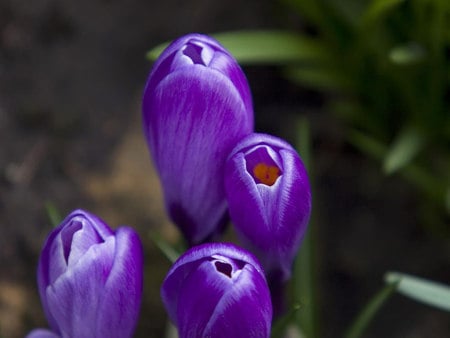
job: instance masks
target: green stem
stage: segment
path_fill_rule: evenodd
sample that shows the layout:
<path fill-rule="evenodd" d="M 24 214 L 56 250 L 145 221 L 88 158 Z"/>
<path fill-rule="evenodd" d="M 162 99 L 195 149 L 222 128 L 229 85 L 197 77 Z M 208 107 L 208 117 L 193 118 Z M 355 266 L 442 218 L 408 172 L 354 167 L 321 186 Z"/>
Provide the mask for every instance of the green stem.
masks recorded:
<path fill-rule="evenodd" d="M 155 232 L 151 233 L 150 234 L 150 238 L 161 251 L 164 255 L 172 264 L 178 259 L 181 254 L 172 246 L 163 239 L 160 235 Z"/>
<path fill-rule="evenodd" d="M 286 315 L 276 321 L 272 328 L 271 337 L 274 338 L 278 338 L 283 337 L 283 335 L 287 326 L 292 322 L 298 312 L 300 308 L 300 305 L 296 304 L 294 304 L 294 305 Z"/>
<path fill-rule="evenodd" d="M 315 258 L 315 241 L 316 233 L 312 216 L 301 248 L 294 264 L 294 270 L 292 284 L 292 291 L 294 304 L 301 304 L 301 310 L 296 312 L 296 321 L 307 338 L 312 338 L 318 337 L 317 312 L 317 289 L 316 291 L 317 280 Z M 309 124 L 306 118 L 301 118 L 297 128 L 299 137 L 297 141 L 297 148 L 298 148 L 308 172 L 311 184 L 313 180 L 310 150 L 311 149 L 310 140 Z"/>
<path fill-rule="evenodd" d="M 344 336 L 346 338 L 359 338 L 372 320 L 375 315 L 382 306 L 396 290 L 398 282 L 394 282 L 387 285 L 376 294 L 369 302 L 360 313 L 346 332 Z"/>

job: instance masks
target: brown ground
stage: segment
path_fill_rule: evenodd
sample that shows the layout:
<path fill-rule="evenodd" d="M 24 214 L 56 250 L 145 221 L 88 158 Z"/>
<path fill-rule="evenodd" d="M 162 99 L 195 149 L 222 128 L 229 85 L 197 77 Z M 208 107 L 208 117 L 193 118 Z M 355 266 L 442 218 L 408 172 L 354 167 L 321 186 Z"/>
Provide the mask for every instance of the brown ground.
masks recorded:
<path fill-rule="evenodd" d="M 0 337 L 5 338 L 23 337 L 31 328 L 47 326 L 40 307 L 35 282 L 36 263 L 44 240 L 50 228 L 45 209 L 45 202 L 52 202 L 64 214 L 76 208 L 84 208 L 98 214 L 113 226 L 128 224 L 136 228 L 144 241 L 146 250 L 146 283 L 144 303 L 136 337 L 161 337 L 165 326 L 165 315 L 159 300 L 159 286 L 169 265 L 149 239 L 149 232 L 158 228 L 170 239 L 177 235 L 164 214 L 158 180 L 151 165 L 141 131 L 140 118 L 141 92 L 151 65 L 144 58 L 145 52 L 156 44 L 189 32 L 211 32 L 245 28 L 282 27 L 269 1 L 151 1 L 137 0 L 51 1 L 0 0 L 0 136 Z M 319 235 L 318 247 L 323 331 L 325 337 L 336 337 L 367 299 L 381 287 L 384 270 L 398 270 L 449 282 L 448 260 L 450 252 L 446 241 L 427 234 L 419 223 L 416 212 L 420 201 L 414 190 L 397 178 L 383 178 L 374 163 L 366 160 L 342 142 L 342 127 L 321 109 L 321 97 L 294 87 L 280 78 L 275 68 L 245 68 L 254 94 L 258 130 L 293 138 L 292 123 L 300 113 L 308 115 L 312 123 L 314 138 L 314 174 L 316 181 L 315 210 Z M 370 328 L 367 337 L 445 337 L 450 330 L 446 314 L 395 295 Z"/>

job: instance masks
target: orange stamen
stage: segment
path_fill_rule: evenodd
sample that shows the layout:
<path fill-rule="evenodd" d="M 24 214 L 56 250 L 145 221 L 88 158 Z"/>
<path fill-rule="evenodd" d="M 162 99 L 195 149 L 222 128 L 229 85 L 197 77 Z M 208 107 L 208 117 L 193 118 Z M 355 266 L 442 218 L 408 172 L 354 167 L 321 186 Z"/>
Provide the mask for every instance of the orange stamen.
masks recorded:
<path fill-rule="evenodd" d="M 262 183 L 266 185 L 271 186 L 275 183 L 277 179 L 280 175 L 280 170 L 279 168 L 275 166 L 271 166 L 264 163 L 258 163 L 253 169 L 253 173 L 256 178 Z"/>

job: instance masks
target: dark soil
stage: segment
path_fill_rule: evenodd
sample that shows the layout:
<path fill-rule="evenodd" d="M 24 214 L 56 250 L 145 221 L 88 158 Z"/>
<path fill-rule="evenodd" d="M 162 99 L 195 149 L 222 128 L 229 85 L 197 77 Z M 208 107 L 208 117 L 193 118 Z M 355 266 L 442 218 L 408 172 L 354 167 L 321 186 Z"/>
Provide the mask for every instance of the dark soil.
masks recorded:
<path fill-rule="evenodd" d="M 95 0 L 91 1 L 45 0 L 36 1 L 2 0 L 0 4 L 0 214 L 0 337 L 5 338 L 23 337 L 32 328 L 47 327 L 37 295 L 35 271 L 40 250 L 51 227 L 46 212 L 46 203 L 53 203 L 64 215 L 77 208 L 83 208 L 99 215 L 114 227 L 124 223 L 134 226 L 143 238 L 146 255 L 146 275 L 143 307 L 136 337 L 162 337 L 166 324 L 166 316 L 159 299 L 159 286 L 170 264 L 150 241 L 149 231 L 158 230 L 170 241 L 178 235 L 164 214 L 159 183 L 151 164 L 141 131 L 140 118 L 141 93 L 151 65 L 145 58 L 146 51 L 157 44 L 190 32 L 212 32 L 252 28 L 282 28 L 286 23 L 271 1 L 197 1 Z M 295 137 L 294 123 L 300 115 L 308 116 L 312 126 L 315 193 L 314 218 L 318 233 L 318 253 L 317 268 L 322 306 L 321 323 L 323 337 L 338 337 L 369 298 L 382 287 L 384 271 L 398 270 L 449 283 L 450 279 L 448 241 L 427 233 L 416 215 L 422 201 L 416 191 L 397 177 L 387 178 L 381 175 L 377 165 L 343 143 L 344 127 L 323 108 L 324 97 L 293 85 L 281 78 L 277 68 L 249 66 L 246 70 L 253 92 L 258 130 L 284 136 L 293 141 Z M 388 303 L 368 330 L 366 337 L 446 337 L 450 330 L 447 314 L 396 295 Z"/>

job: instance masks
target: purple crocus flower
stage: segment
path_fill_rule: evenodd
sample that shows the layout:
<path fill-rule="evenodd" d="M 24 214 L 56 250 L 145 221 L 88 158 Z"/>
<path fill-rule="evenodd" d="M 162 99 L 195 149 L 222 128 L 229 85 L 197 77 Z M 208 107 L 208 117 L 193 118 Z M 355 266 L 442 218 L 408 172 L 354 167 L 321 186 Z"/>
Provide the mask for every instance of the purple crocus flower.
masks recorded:
<path fill-rule="evenodd" d="M 145 89 L 143 101 L 143 117 L 144 129 L 152 157 L 161 179 L 166 208 L 172 220 L 179 227 L 190 244 L 198 244 L 217 232 L 226 222 L 226 204 L 223 183 L 223 167 L 227 156 L 237 142 L 253 131 L 253 111 L 250 91 L 244 74 L 234 58 L 215 40 L 207 36 L 198 34 L 190 34 L 180 38 L 167 47 L 156 62 L 150 75 Z"/>
<path fill-rule="evenodd" d="M 115 233 L 100 218 L 82 210 L 77 210 L 68 215 L 61 225 L 53 230 L 48 237 L 40 257 L 38 269 L 38 287 L 43 308 L 52 331 L 38 329 L 31 332 L 27 337 L 38 338 L 63 337 L 78 338 L 131 337 L 138 319 L 143 285 L 143 255 L 141 243 L 137 234 L 130 227 L 119 227 Z"/>
<path fill-rule="evenodd" d="M 162 299 L 170 318 L 177 326 L 180 338 L 199 338 L 203 337 L 226 338 L 232 337 L 261 338 L 269 337 L 272 317 L 272 309 L 269 290 L 261 267 L 257 260 L 248 252 L 232 244 L 218 243 L 210 243 L 191 248 L 174 263 L 163 283 L 161 290 Z"/>
<path fill-rule="evenodd" d="M 255 133 L 242 140 L 232 151 L 227 161 L 225 171 L 225 186 L 231 219 L 245 247 L 251 251 L 258 257 L 268 276 L 269 282 L 279 283 L 285 281 L 290 277 L 292 263 L 306 229 L 310 214 L 311 206 L 311 195 L 309 183 L 305 168 L 297 152 L 286 142 L 276 137 L 268 135 Z"/>

